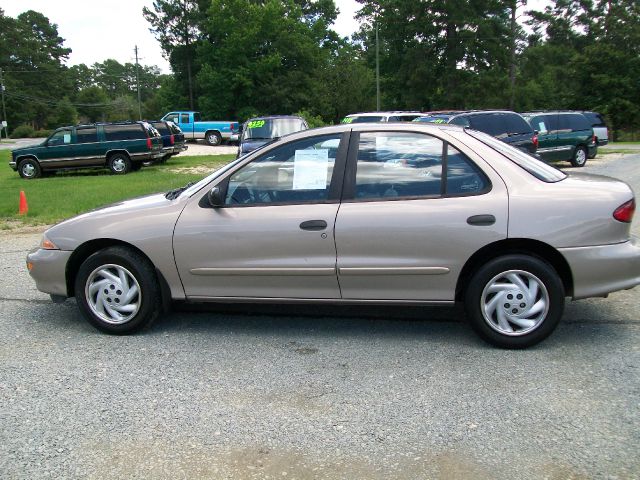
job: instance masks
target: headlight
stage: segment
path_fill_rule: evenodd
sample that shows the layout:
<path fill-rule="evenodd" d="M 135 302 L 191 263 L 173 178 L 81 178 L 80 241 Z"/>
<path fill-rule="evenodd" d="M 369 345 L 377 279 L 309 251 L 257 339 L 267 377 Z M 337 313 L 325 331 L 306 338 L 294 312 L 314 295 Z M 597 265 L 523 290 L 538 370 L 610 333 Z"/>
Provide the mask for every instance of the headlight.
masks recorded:
<path fill-rule="evenodd" d="M 40 245 L 40 248 L 48 250 L 57 250 L 59 249 L 52 241 L 47 238 L 45 233 L 42 238 Z"/>

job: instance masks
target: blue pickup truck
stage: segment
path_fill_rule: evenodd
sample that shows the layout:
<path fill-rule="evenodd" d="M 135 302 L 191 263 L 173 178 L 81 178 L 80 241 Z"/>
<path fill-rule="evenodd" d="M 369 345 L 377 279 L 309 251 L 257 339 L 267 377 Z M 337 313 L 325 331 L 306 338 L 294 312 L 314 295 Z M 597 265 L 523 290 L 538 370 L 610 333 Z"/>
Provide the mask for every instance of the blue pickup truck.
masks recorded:
<path fill-rule="evenodd" d="M 230 121 L 205 121 L 201 120 L 199 112 L 189 111 L 176 111 L 167 113 L 161 120 L 171 121 L 178 125 L 183 132 L 186 140 L 204 139 L 206 143 L 212 146 L 220 145 L 223 140 L 227 140 L 233 135 L 237 135 L 239 131 L 239 123 Z"/>

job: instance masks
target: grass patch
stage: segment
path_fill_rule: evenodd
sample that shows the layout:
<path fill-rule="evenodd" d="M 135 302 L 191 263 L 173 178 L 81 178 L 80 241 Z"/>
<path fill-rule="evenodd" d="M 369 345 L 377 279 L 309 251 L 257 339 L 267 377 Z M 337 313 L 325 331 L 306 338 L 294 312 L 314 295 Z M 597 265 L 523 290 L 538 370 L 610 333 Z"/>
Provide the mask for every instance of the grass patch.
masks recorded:
<path fill-rule="evenodd" d="M 182 186 L 191 181 L 196 181 L 207 175 L 203 171 L 212 171 L 221 167 L 234 159 L 235 155 L 197 156 L 178 156 L 171 158 L 166 164 L 143 167 L 140 171 L 122 175 L 114 175 L 105 169 L 93 169 L 59 172 L 48 177 L 31 180 L 24 180 L 8 166 L 10 155 L 9 150 L 0 150 L 0 223 L 13 223 L 17 221 L 23 224 L 51 224 L 94 208 L 137 196 L 166 191 Z M 25 192 L 29 209 L 27 216 L 18 216 L 19 195 L 21 190 Z"/>
<path fill-rule="evenodd" d="M 620 148 L 616 148 L 614 149 L 599 149 L 598 151 L 598 155 L 619 154 L 634 154 L 638 153 L 638 150 Z"/>

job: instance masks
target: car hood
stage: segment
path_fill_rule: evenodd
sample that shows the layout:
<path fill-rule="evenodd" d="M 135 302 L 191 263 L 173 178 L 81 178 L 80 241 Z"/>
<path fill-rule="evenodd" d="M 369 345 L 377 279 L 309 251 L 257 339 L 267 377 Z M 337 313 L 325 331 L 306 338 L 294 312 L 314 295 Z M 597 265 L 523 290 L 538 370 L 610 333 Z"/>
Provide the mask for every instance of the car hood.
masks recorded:
<path fill-rule="evenodd" d="M 36 148 L 43 147 L 46 140 L 47 139 L 43 139 L 42 141 L 38 143 L 12 149 L 11 151 L 15 156 L 15 154 L 28 153 L 32 150 Z"/>
<path fill-rule="evenodd" d="M 73 250 L 79 245 L 87 241 L 99 239 L 115 239 L 136 245 L 154 238 L 164 236 L 171 233 L 179 215 L 187 199 L 180 197 L 174 200 L 168 200 L 163 193 L 157 193 L 115 203 L 92 210 L 66 220 L 52 227 L 46 232 L 46 236 L 62 250 Z"/>

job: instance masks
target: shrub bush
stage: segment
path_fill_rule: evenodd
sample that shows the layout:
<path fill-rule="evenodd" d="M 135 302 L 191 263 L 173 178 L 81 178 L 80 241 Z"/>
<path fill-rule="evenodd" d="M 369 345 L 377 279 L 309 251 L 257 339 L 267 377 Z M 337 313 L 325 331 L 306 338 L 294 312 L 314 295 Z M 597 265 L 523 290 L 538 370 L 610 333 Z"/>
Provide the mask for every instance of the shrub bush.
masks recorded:
<path fill-rule="evenodd" d="M 28 136 L 31 138 L 45 138 L 49 136 L 52 132 L 51 130 L 41 129 L 40 130 L 34 131 L 33 131 L 31 135 Z"/>
<path fill-rule="evenodd" d="M 14 139 L 19 138 L 26 138 L 31 137 L 34 133 L 34 129 L 29 125 L 21 125 L 17 127 L 16 127 L 10 135 L 10 138 Z"/>

